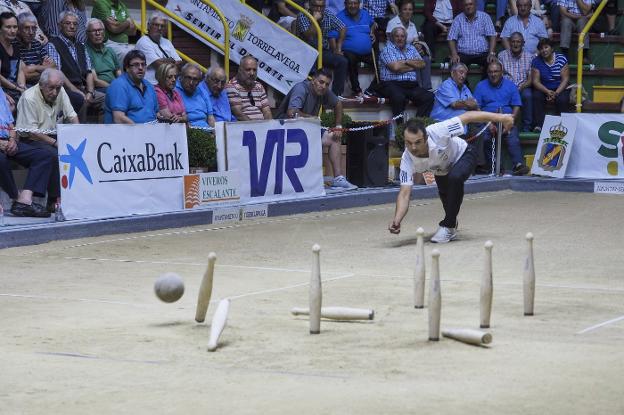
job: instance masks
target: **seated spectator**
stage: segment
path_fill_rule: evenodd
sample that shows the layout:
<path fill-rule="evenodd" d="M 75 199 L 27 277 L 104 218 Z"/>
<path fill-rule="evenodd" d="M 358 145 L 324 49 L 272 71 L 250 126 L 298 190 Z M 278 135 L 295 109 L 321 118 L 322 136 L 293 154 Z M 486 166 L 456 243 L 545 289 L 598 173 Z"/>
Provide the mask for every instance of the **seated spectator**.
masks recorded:
<path fill-rule="evenodd" d="M 495 0 L 496 7 L 495 12 L 496 10 L 496 16 L 495 31 L 500 32 L 502 28 L 503 22 L 508 6 L 508 0 Z M 476 0 L 476 8 L 478 11 L 485 12 L 486 8 L 486 4 L 489 0 Z"/>
<path fill-rule="evenodd" d="M 619 36 L 620 34 L 616 27 L 617 25 L 616 19 L 618 10 L 617 0 L 608 0 L 606 5 L 603 10 L 603 12 L 599 15 L 592 28 L 592 31 L 596 33 L 605 33 L 612 36 Z M 601 1 L 594 1 L 592 6 L 594 10 L 597 8 Z"/>
<path fill-rule="evenodd" d="M 86 123 L 87 107 L 93 107 L 99 112 L 104 101 L 104 93 L 95 90 L 95 77 L 90 58 L 83 43 L 77 40 L 78 17 L 74 12 L 64 11 L 59 16 L 61 31 L 59 35 L 51 37 L 46 47 L 46 52 L 55 63 L 56 67 L 65 74 L 65 87 L 75 111 L 79 114 L 79 118 L 82 123 Z"/>
<path fill-rule="evenodd" d="M 72 106 L 68 96 L 63 86 L 65 82 L 65 77 L 58 69 L 48 68 L 42 72 L 38 83 L 24 92 L 18 103 L 16 128 L 22 130 L 37 130 L 41 132 L 20 133 L 23 141 L 32 146 L 45 150 L 54 157 L 47 189 L 48 196 L 47 205 L 48 211 L 53 212 L 57 199 L 61 195 L 59 186 L 60 180 L 57 158 L 58 154 L 58 145 L 55 131 L 58 124 L 68 122 L 74 124 L 79 122 L 78 117 Z"/>
<path fill-rule="evenodd" d="M 560 48 L 562 53 L 570 60 L 569 50 L 573 32 L 575 28 L 577 33 L 580 33 L 591 17 L 593 0 L 559 0 L 559 6 L 561 17 Z M 583 47 L 584 53 L 583 64 L 591 64 L 589 53 L 589 36 L 585 36 Z"/>
<path fill-rule="evenodd" d="M 331 83 L 331 72 L 322 68 L 315 71 L 311 81 L 307 80 L 297 83 L 286 96 L 277 110 L 278 119 L 305 117 L 317 118 L 321 107 L 334 109 L 337 130 L 331 131 L 326 130 L 322 134 L 322 145 L 328 148 L 328 153 L 333 172 L 335 177 L 332 181 L 332 187 L 351 189 L 356 189 L 356 186 L 347 181 L 341 170 L 341 146 L 343 107 L 337 96 L 328 88 Z"/>
<path fill-rule="evenodd" d="M 146 123 L 156 121 L 159 109 L 156 94 L 153 85 L 144 79 L 146 71 L 146 59 L 144 53 L 138 50 L 132 50 L 125 55 L 123 65 L 124 73 L 110 84 L 106 95 L 104 121 L 107 124 L 115 123 L 124 124 Z"/>
<path fill-rule="evenodd" d="M 464 11 L 455 17 L 448 34 L 448 42 L 451 56 L 450 63 L 463 62 L 468 66 L 472 64 L 477 64 L 483 67 L 485 74 L 487 63 L 496 59 L 495 46 L 496 48 L 496 33 L 490 16 L 483 12 L 476 10 L 475 0 L 464 0 Z"/>
<path fill-rule="evenodd" d="M 17 36 L 18 26 L 17 19 L 13 13 L 9 12 L 2 12 L 0 16 L 0 83 L 4 91 L 17 103 L 22 93 L 25 89 L 25 77 L 17 43 Z"/>
<path fill-rule="evenodd" d="M 535 126 L 534 131 L 540 132 L 545 118 L 545 106 L 546 102 L 555 104 L 557 116 L 568 110 L 570 101 L 570 92 L 567 88 L 569 81 L 569 70 L 568 61 L 565 55 L 554 52 L 551 39 L 541 39 L 538 44 L 538 49 L 539 55 L 533 59 L 531 66 L 531 71 L 533 103 L 533 122 Z"/>
<path fill-rule="evenodd" d="M 148 67 L 145 75 L 145 79 L 152 84 L 156 84 L 155 72 L 160 65 L 168 62 L 176 64 L 179 70 L 183 63 L 176 51 L 172 43 L 166 38 L 162 34 L 166 27 L 167 20 L 163 14 L 156 12 L 150 17 L 148 28 L 148 33 L 140 38 L 136 45 L 136 49 L 142 51 L 146 56 Z"/>
<path fill-rule="evenodd" d="M 420 87 L 418 83 L 417 70 L 423 68 L 425 64 L 415 48 L 406 42 L 406 32 L 404 28 L 398 27 L 391 32 L 390 40 L 380 55 L 380 78 L 381 82 L 379 89 L 383 96 L 389 98 L 393 116 L 400 114 L 404 111 L 407 100 L 412 101 L 417 107 L 417 116 L 429 116 L 433 105 L 434 97 L 432 93 Z"/>
<path fill-rule="evenodd" d="M 121 74 L 121 68 L 116 55 L 113 50 L 104 45 L 104 25 L 100 19 L 94 18 L 90 18 L 87 23 L 87 39 L 86 49 L 90 57 L 95 74 L 94 83 L 97 90 L 104 93 L 112 81 Z"/>
<path fill-rule="evenodd" d="M 215 121 L 223 121 L 227 122 L 236 121 L 236 117 L 232 113 L 227 92 L 224 90 L 227 83 L 225 72 L 220 66 L 212 66 L 207 71 L 204 83 L 200 84 L 200 87 L 205 94 L 209 97 L 213 110 Z"/>
<path fill-rule="evenodd" d="M 558 3 L 558 0 L 539 0 L 543 5 L 547 15 L 547 19 L 548 19 L 551 25 L 546 27 L 552 30 L 549 31 L 549 38 L 552 32 L 560 32 L 560 17 L 561 15 Z"/>
<path fill-rule="evenodd" d="M 413 21 L 414 9 L 414 5 L 412 0 L 399 0 L 399 14 L 390 20 L 387 27 L 386 32 L 387 38 L 395 27 L 402 27 L 406 30 L 407 36 L 407 43 L 414 46 L 425 63 L 424 67 L 418 71 L 418 77 L 421 88 L 431 89 L 431 59 L 428 47 L 424 46 L 422 42 L 419 42 L 419 34 Z"/>
<path fill-rule="evenodd" d="M 238 121 L 272 119 L 272 116 L 269 105 L 266 92 L 263 86 L 257 79 L 257 68 L 258 64 L 256 58 L 250 55 L 247 55 L 241 58 L 237 74 L 226 86 L 227 93 L 231 110 Z"/>
<path fill-rule="evenodd" d="M 500 111 L 505 114 L 511 114 L 517 119 L 521 104 L 520 96 L 518 90 L 514 83 L 507 79 L 503 78 L 503 68 L 499 61 L 494 61 L 487 66 L 488 79 L 479 82 L 475 88 L 474 95 L 481 110 L 495 113 Z M 513 165 L 513 175 L 525 175 L 530 171 L 523 162 L 517 126 L 513 126 L 507 133 L 503 134 Z M 494 158 L 493 142 L 496 131 L 496 126 L 491 125 L 489 129 L 485 131 L 483 137 L 485 152 L 486 166 L 492 166 Z"/>
<path fill-rule="evenodd" d="M 521 34 L 524 40 L 524 50 L 530 54 L 535 55 L 537 50 L 537 44 L 541 38 L 549 38 L 546 27 L 540 18 L 531 13 L 531 0 L 516 0 L 516 6 L 518 11 L 517 15 L 509 17 L 505 23 L 501 35 L 502 43 L 505 49 L 509 51 L 511 48 L 509 40 L 511 34 L 517 32 Z"/>
<path fill-rule="evenodd" d="M 348 66 L 348 62 L 342 51 L 343 42 L 346 34 L 346 29 L 343 23 L 332 13 L 325 9 L 325 0 L 310 0 L 310 14 L 317 20 L 322 32 L 322 43 L 323 63 L 325 67 L 334 69 L 333 78 L 332 91 L 338 96 L 342 95 L 347 74 Z M 303 13 L 299 13 L 297 21 L 298 32 L 303 39 L 313 46 L 317 48 L 317 35 L 316 30 L 308 18 Z M 328 37 L 328 33 L 333 30 L 339 31 L 339 36 L 336 42 L 335 49 L 330 50 L 330 45 Z"/>
<path fill-rule="evenodd" d="M 105 27 L 105 32 L 104 37 L 106 46 L 111 49 L 117 56 L 117 61 L 122 62 L 125 54 L 135 47 L 129 44 L 129 36 L 135 36 L 137 29 L 129 13 L 127 6 L 120 0 L 95 0 L 92 11 L 91 17 L 100 19 L 103 23 Z"/>
<path fill-rule="evenodd" d="M 373 18 L 379 29 L 385 32 L 389 19 L 386 16 L 386 12 L 389 7 L 393 16 L 396 16 L 399 12 L 394 0 L 363 0 L 362 5 L 362 9 L 366 10 L 371 16 Z"/>
<path fill-rule="evenodd" d="M 26 83 L 26 87 L 30 87 L 38 83 L 40 75 L 45 69 L 55 67 L 54 61 L 47 56 L 45 47 L 39 41 L 35 39 L 35 35 L 37 26 L 37 20 L 33 15 L 23 14 L 18 17 L 18 46 L 20 53 L 20 58 L 23 63 L 23 71 Z"/>
<path fill-rule="evenodd" d="M 24 2 L 17 0 L 3 0 L 0 4 L 0 13 L 7 11 L 12 13 L 19 18 L 23 14 L 30 15 L 34 17 L 34 14 L 30 7 Z M 46 44 L 48 40 L 44 33 L 39 27 L 35 17 L 35 39 L 41 43 Z"/>
<path fill-rule="evenodd" d="M 172 63 L 161 64 L 156 72 L 157 85 L 154 88 L 156 93 L 160 115 L 164 121 L 175 123 L 187 123 L 188 119 L 184 102 L 180 93 L 176 88 L 176 81 L 178 73 L 177 66 Z"/>
<path fill-rule="evenodd" d="M 50 217 L 50 212 L 43 206 L 33 202 L 33 195 L 41 197 L 45 196 L 52 168 L 52 164 L 56 162 L 56 158 L 49 152 L 41 148 L 34 147 L 19 140 L 13 126 L 13 116 L 7 104 L 4 92 L 0 88 L 0 186 L 9 196 L 13 201 L 10 212 L 15 216 L 26 217 Z M 16 162 L 20 165 L 28 168 L 26 180 L 21 191 L 18 191 L 11 169 L 11 161 Z"/>
<path fill-rule="evenodd" d="M 425 20 L 421 29 L 423 33 L 425 41 L 429 48 L 431 53 L 431 60 L 435 62 L 436 46 L 436 39 L 439 34 L 447 35 L 453 20 L 463 9 L 463 0 L 426 0 L 424 4 L 424 10 Z"/>
<path fill-rule="evenodd" d="M 532 93 L 531 64 L 534 56 L 523 49 L 524 41 L 522 34 L 519 32 L 514 32 L 509 38 L 510 50 L 504 50 L 499 53 L 498 58 L 503 67 L 504 77 L 512 81 L 516 86 L 520 92 L 522 103 L 522 131 L 525 132 L 531 131 L 532 127 L 533 112 L 532 107 Z"/>
<path fill-rule="evenodd" d="M 299 12 L 298 10 L 287 4 L 285 0 L 273 0 L 268 16 L 268 18 L 287 30 L 293 33 L 296 33 L 296 19 Z M 305 0 L 294 0 L 294 2 L 303 8 L 305 8 Z"/>
<path fill-rule="evenodd" d="M 215 123 L 211 101 L 198 87 L 203 79 L 201 69 L 195 64 L 188 63 L 183 66 L 180 78 L 176 85 L 176 89 L 180 94 L 183 100 L 186 109 L 189 125 L 199 127 L 214 127 Z"/>
<path fill-rule="evenodd" d="M 530 14 L 540 19 L 543 23 L 547 31 L 549 38 L 553 32 L 551 23 L 549 18 L 549 14 L 546 9 L 546 5 L 542 6 L 541 0 L 530 0 Z M 508 9 L 510 17 L 518 15 L 518 9 L 517 4 L 515 0 L 509 0 L 509 7 Z"/>
<path fill-rule="evenodd" d="M 443 121 L 460 115 L 467 111 L 479 109 L 477 102 L 474 98 L 470 90 L 465 84 L 467 78 L 468 70 L 465 64 L 460 62 L 453 65 L 451 69 L 451 77 L 445 80 L 438 88 L 435 92 L 435 100 L 433 108 L 431 112 L 431 117 L 436 121 Z"/>
<path fill-rule="evenodd" d="M 362 91 L 359 83 L 358 74 L 358 67 L 361 61 L 369 64 L 372 68 L 373 64 L 372 47 L 375 37 L 374 31 L 376 26 L 372 18 L 366 10 L 360 9 L 360 4 L 359 0 L 345 0 L 345 9 L 339 12 L 337 16 L 344 24 L 346 28 L 346 32 L 345 39 L 343 43 L 343 53 L 348 61 L 348 73 L 352 91 L 354 95 L 359 95 Z"/>
<path fill-rule="evenodd" d="M 84 0 L 45 0 L 42 5 L 40 14 L 38 16 L 40 26 L 44 32 L 49 37 L 60 36 L 62 32 L 61 22 L 58 18 L 62 12 L 73 12 L 77 18 L 76 34 L 75 36 L 77 41 L 84 44 L 86 41 L 86 26 L 87 18 Z"/>

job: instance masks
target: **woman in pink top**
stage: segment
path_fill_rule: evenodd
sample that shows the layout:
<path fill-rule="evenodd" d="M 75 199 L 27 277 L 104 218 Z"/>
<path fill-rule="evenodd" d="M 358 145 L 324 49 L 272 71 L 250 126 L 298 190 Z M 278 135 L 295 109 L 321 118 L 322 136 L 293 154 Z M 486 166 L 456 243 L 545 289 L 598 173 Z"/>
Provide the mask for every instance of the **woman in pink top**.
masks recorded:
<path fill-rule="evenodd" d="M 186 123 L 188 120 L 185 107 L 182 98 L 179 93 L 175 88 L 176 80 L 178 72 L 175 64 L 171 63 L 160 64 L 156 72 L 156 78 L 158 83 L 155 87 L 160 113 L 166 121 L 174 123 Z"/>

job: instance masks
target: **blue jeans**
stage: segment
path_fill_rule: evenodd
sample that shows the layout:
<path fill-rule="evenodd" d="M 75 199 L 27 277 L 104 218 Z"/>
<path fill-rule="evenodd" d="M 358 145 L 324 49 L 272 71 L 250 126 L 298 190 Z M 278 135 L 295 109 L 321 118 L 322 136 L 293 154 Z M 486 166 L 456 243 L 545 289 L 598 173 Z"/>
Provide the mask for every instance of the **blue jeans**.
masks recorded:
<path fill-rule="evenodd" d="M 323 49 L 323 64 L 324 66 L 333 70 L 333 74 L 332 91 L 335 95 L 340 96 L 343 94 L 345 82 L 347 77 L 348 67 L 348 61 L 346 57 L 341 55 L 335 54 L 329 50 Z"/>
<path fill-rule="evenodd" d="M 519 140 L 518 129 L 514 126 L 510 132 L 503 135 L 503 139 L 506 143 L 508 151 L 512 160 L 514 166 L 519 163 L 523 164 L 522 153 Z M 491 135 L 489 129 L 483 133 L 484 141 L 485 158 L 488 168 L 492 165 L 493 155 L 495 160 L 496 154 L 492 155 L 492 141 L 497 139 Z"/>
<path fill-rule="evenodd" d="M 532 108 L 533 108 L 532 93 L 532 87 L 527 87 L 520 92 L 521 96 L 522 103 L 522 107 L 521 111 L 522 115 L 522 132 L 530 131 L 532 128 L 533 113 Z"/>

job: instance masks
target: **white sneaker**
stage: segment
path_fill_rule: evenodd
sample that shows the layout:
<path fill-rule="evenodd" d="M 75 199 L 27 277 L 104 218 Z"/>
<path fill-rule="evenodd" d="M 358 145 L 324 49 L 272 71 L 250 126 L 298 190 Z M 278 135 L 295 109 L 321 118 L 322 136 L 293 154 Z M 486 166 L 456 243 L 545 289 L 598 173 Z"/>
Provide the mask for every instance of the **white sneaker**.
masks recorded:
<path fill-rule="evenodd" d="M 357 189 L 358 187 L 347 181 L 347 180 L 343 175 L 335 177 L 332 181 L 331 186 L 334 187 L 347 189 L 351 190 L 353 189 Z"/>
<path fill-rule="evenodd" d="M 449 228 L 440 226 L 435 234 L 431 237 L 430 241 L 434 243 L 447 243 L 453 240 L 457 237 L 456 228 Z"/>

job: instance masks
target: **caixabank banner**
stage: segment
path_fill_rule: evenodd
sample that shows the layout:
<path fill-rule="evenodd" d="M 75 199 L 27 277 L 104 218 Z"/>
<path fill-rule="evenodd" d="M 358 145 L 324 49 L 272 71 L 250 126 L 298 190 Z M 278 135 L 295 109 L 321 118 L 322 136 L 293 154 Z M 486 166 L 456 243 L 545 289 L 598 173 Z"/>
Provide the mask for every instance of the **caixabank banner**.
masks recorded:
<path fill-rule="evenodd" d="M 182 178 L 188 173 L 188 156 L 186 130 L 184 124 L 110 125 L 58 124 L 58 149 L 63 213 L 67 219 L 105 218 L 178 211 L 183 209 Z"/>

